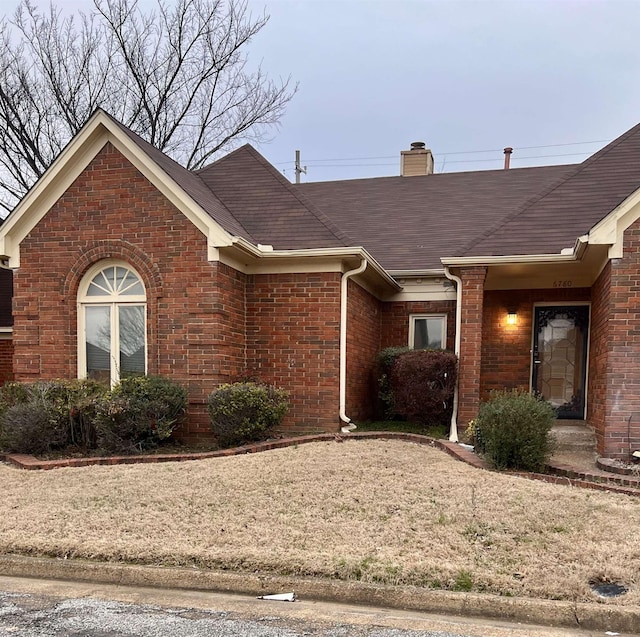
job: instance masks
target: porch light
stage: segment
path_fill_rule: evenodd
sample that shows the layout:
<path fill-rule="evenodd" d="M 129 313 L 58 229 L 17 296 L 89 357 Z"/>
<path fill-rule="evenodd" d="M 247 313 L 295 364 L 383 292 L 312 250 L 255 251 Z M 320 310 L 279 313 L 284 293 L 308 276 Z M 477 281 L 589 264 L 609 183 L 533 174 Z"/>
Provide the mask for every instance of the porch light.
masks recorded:
<path fill-rule="evenodd" d="M 509 308 L 507 312 L 507 324 L 510 325 L 516 325 L 517 323 L 517 310 L 514 308 Z"/>

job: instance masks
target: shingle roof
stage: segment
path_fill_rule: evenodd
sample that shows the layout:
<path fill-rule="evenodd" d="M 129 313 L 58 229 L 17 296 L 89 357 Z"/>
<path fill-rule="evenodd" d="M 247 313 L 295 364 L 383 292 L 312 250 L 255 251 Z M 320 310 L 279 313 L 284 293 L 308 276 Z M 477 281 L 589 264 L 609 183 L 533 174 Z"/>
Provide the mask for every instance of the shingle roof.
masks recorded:
<path fill-rule="evenodd" d="M 586 233 L 640 186 L 640 123 L 564 175 L 557 181 L 541 191 L 533 198 L 514 210 L 512 214 L 494 224 L 478 237 L 470 241 L 458 252 L 449 256 L 557 253 L 564 248 L 573 246 L 577 238 Z"/>
<path fill-rule="evenodd" d="M 256 243 L 272 245 L 276 249 L 328 248 L 355 245 L 331 220 L 310 202 L 263 157 L 249 145 L 245 145 L 220 160 L 204 168 L 197 173 L 202 180 L 248 232 Z"/>
<path fill-rule="evenodd" d="M 518 169 L 436 174 L 416 177 L 392 177 L 309 183 L 294 186 L 248 144 L 195 173 L 185 169 L 113 119 L 117 125 L 229 233 L 279 249 L 324 248 L 362 245 L 388 270 L 416 270 L 441 267 L 440 257 L 557 253 L 572 245 L 640 186 L 640 125 L 636 126 L 581 164 Z"/>
<path fill-rule="evenodd" d="M 299 190 L 360 245 L 364 246 L 385 268 L 392 270 L 409 270 L 441 267 L 440 257 L 459 254 L 462 247 L 478 236 L 480 232 L 506 217 L 537 193 L 555 183 L 574 168 L 566 165 L 534 168 L 434 174 L 428 176 L 379 178 L 309 183 L 294 186 Z"/>

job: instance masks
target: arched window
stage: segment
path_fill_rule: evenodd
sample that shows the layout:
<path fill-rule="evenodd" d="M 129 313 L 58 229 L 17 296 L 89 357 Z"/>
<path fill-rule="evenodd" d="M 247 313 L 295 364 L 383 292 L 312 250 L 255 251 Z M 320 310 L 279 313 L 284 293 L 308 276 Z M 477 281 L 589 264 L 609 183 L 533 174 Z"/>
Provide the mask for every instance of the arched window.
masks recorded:
<path fill-rule="evenodd" d="M 146 331 L 146 293 L 140 276 L 133 268 L 124 262 L 102 261 L 88 271 L 80 286 L 78 300 L 78 347 L 79 377 L 109 382 L 112 387 L 123 377 L 145 375 L 147 362 Z"/>

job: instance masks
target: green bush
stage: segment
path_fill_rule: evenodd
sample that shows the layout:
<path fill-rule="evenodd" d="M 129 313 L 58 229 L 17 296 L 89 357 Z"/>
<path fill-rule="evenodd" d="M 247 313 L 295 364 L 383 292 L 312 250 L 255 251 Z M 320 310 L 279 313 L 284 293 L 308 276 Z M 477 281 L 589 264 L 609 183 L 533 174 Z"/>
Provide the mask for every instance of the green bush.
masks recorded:
<path fill-rule="evenodd" d="M 132 453 L 156 446 L 159 442 L 168 438 L 177 425 L 181 416 L 186 412 L 187 402 L 186 390 L 173 381 L 161 377 L 148 376 L 124 378 L 98 405 L 95 416 L 98 449 L 108 453 Z"/>
<path fill-rule="evenodd" d="M 262 438 L 272 428 L 280 424 L 289 407 L 288 394 L 285 390 L 271 386 L 248 382 L 221 385 L 210 394 L 208 400 L 208 409 L 211 420 L 211 427 L 220 445 L 224 447 L 236 445 Z"/>
<path fill-rule="evenodd" d="M 556 415 L 550 404 L 526 391 L 520 390 L 506 390 L 498 392 L 492 392 L 490 400 L 481 405 L 475 425 L 479 433 L 487 460 L 497 469 L 513 469 L 525 471 L 538 471 L 543 470 L 553 450 L 553 441 L 551 430 Z"/>
<path fill-rule="evenodd" d="M 408 347 L 389 347 L 380 351 L 377 355 L 375 369 L 379 405 L 378 410 L 381 419 L 385 419 L 392 420 L 398 417 L 395 407 L 395 402 L 393 389 L 391 381 L 391 371 L 395 362 L 400 355 L 412 350 Z"/>
<path fill-rule="evenodd" d="M 457 357 L 453 353 L 440 350 L 412 350 L 401 354 L 396 359 L 391 370 L 391 380 L 396 412 L 413 422 L 418 422 L 428 427 L 436 425 L 445 425 L 450 421 L 457 375 Z"/>

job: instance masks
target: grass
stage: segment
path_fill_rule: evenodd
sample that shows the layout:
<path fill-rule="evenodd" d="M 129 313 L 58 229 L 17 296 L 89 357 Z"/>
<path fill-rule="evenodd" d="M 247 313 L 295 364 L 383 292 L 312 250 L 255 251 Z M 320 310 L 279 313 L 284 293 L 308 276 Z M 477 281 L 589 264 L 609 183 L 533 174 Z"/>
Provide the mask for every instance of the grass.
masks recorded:
<path fill-rule="evenodd" d="M 448 434 L 448 430 L 446 426 L 438 425 L 427 427 L 420 424 L 403 421 L 393 420 L 387 420 L 385 421 L 370 421 L 357 424 L 357 431 L 383 431 L 413 433 L 430 436 L 434 438 L 446 438 Z"/>
<path fill-rule="evenodd" d="M 185 463 L 103 466 L 36 472 L 19 471 L 0 464 L 3 497 L 0 501 L 0 552 L 166 565 L 177 565 L 305 575 L 459 590 L 487 591 L 503 595 L 578 600 L 593 599 L 589 581 L 622 581 L 631 590 L 616 603 L 640 604 L 638 557 L 640 553 L 640 499 L 542 483 L 475 469 L 429 447 L 398 441 L 353 441 L 321 442 L 256 454 Z"/>

